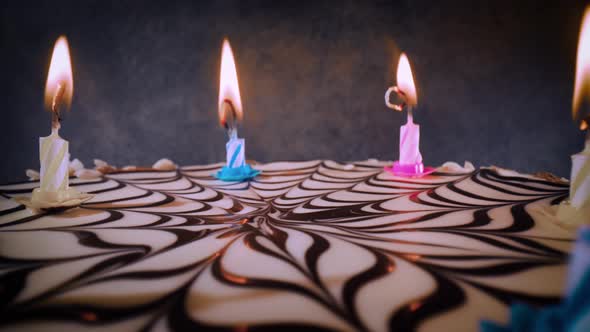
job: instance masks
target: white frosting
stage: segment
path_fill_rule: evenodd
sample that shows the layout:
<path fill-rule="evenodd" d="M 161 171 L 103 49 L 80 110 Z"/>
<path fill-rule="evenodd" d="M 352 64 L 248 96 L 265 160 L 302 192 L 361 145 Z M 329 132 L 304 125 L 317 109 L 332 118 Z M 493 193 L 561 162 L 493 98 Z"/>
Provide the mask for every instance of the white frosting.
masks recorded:
<path fill-rule="evenodd" d="M 75 172 L 75 176 L 82 179 L 93 179 L 101 177 L 103 174 L 97 170 L 91 169 L 80 169 Z"/>
<path fill-rule="evenodd" d="M 343 166 L 343 169 L 348 170 L 353 170 L 355 168 L 354 164 L 347 164 Z"/>
<path fill-rule="evenodd" d="M 84 168 L 84 164 L 78 159 L 75 159 L 69 162 L 69 175 L 82 179 L 94 179 L 102 177 L 103 175 L 117 170 L 115 167 L 100 159 L 93 159 L 95 169 L 90 169 Z M 175 170 L 179 167 L 174 162 L 166 158 L 162 158 L 155 162 L 152 166 L 153 169 L 165 171 Z M 31 169 L 27 169 L 26 174 L 30 181 L 39 180 L 40 176 L 38 171 Z M 133 165 L 129 165 L 119 169 L 123 171 L 132 171 L 137 169 L 137 166 Z"/>
<path fill-rule="evenodd" d="M 94 159 L 93 161 L 96 168 L 105 167 L 109 167 L 110 165 L 106 162 L 100 159 Z"/>
<path fill-rule="evenodd" d="M 441 166 L 437 168 L 437 170 L 442 172 L 449 173 L 470 173 L 476 170 L 474 166 L 471 162 L 467 161 L 465 161 L 463 166 L 462 166 L 455 162 L 449 161 L 447 162 L 446 162 Z"/>
<path fill-rule="evenodd" d="M 109 164 L 106 162 L 102 160 L 98 159 L 94 159 L 95 169 L 103 174 L 107 174 L 112 172 L 117 171 L 117 167 Z"/>
<path fill-rule="evenodd" d="M 493 171 L 502 176 L 509 177 L 517 177 L 526 178 L 534 180 L 540 180 L 544 179 L 540 177 L 532 174 L 524 173 L 519 172 L 514 170 L 503 168 L 495 166 L 488 166 L 486 167 L 481 167 L 481 169 L 488 169 Z"/>
<path fill-rule="evenodd" d="M 25 172 L 26 176 L 28 177 L 30 181 L 35 181 L 40 179 L 40 174 L 38 171 L 31 169 L 27 169 Z"/>
<path fill-rule="evenodd" d="M 74 175 L 78 170 L 84 169 L 84 167 L 83 163 L 77 158 L 69 162 L 69 171 L 70 175 Z"/>
<path fill-rule="evenodd" d="M 162 158 L 153 164 L 152 168 L 156 169 L 157 170 L 173 170 L 177 169 L 177 165 L 169 159 L 165 158 Z"/>

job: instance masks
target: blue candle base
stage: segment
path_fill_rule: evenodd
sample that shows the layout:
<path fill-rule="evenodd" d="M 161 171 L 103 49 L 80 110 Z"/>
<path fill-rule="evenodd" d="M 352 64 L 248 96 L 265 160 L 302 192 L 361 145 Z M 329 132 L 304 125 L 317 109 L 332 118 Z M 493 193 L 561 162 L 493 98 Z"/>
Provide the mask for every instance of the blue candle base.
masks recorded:
<path fill-rule="evenodd" d="M 245 181 L 253 178 L 261 172 L 252 168 L 248 163 L 244 165 L 239 167 L 229 167 L 225 166 L 219 171 L 215 175 L 216 178 L 223 181 Z"/>

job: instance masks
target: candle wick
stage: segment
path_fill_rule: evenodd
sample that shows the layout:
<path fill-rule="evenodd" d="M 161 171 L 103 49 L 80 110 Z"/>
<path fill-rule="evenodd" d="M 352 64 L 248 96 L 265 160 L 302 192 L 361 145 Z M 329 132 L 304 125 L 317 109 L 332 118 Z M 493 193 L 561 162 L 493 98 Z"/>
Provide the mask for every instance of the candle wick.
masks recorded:
<path fill-rule="evenodd" d="M 401 90 L 398 86 L 389 87 L 385 94 L 385 102 L 386 106 L 394 110 L 402 112 L 404 108 L 410 108 L 410 107 L 415 105 L 416 104 L 410 102 L 408 97 L 405 92 Z M 392 92 L 395 92 L 401 101 L 400 103 L 396 104 L 390 102 L 390 96 Z"/>
<path fill-rule="evenodd" d="M 221 121 L 227 132 L 229 139 L 233 139 L 237 138 L 237 114 L 234 106 L 231 100 L 227 99 L 224 99 L 222 105 L 223 109 L 223 117 Z"/>
<path fill-rule="evenodd" d="M 413 107 L 408 104 L 407 109 L 407 115 L 408 123 L 413 123 Z"/>
<path fill-rule="evenodd" d="M 237 139 L 238 137 L 237 133 L 237 129 L 233 128 L 228 131 L 228 135 L 230 140 Z"/>
<path fill-rule="evenodd" d="M 59 130 L 61 125 L 60 124 L 61 118 L 60 113 L 60 109 L 63 101 L 63 97 L 65 90 L 65 84 L 59 83 L 51 103 L 52 123 L 52 129 Z"/>

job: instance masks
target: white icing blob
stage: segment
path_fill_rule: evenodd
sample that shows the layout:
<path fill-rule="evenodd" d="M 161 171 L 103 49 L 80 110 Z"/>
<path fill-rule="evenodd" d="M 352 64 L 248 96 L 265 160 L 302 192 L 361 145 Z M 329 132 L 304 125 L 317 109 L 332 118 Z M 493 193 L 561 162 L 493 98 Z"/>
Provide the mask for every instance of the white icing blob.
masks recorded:
<path fill-rule="evenodd" d="M 166 171 L 173 170 L 177 169 L 177 165 L 173 163 L 170 159 L 164 158 L 155 162 L 152 167 L 153 168 L 157 170 L 162 170 Z"/>

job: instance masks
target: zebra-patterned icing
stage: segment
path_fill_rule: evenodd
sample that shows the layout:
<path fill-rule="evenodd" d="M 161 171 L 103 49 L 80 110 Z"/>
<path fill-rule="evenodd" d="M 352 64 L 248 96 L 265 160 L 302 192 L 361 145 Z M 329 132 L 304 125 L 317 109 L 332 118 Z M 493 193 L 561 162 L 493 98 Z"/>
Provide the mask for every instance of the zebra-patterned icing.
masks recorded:
<path fill-rule="evenodd" d="M 419 179 L 397 178 L 383 170 L 384 162 L 335 163 L 331 161 L 281 162 L 255 165 L 263 173 L 250 182 L 222 182 L 212 176 L 223 164 L 184 167 L 170 171 L 143 170 L 113 173 L 94 180 L 72 179 L 72 186 L 96 196 L 78 208 L 55 214 L 33 214 L 9 198 L 28 195 L 38 182 L 17 183 L 0 187 L 0 330 L 23 330 L 93 329 L 110 331 L 211 330 L 387 330 L 452 331 L 475 330 L 479 319 L 507 320 L 507 305 L 515 300 L 544 305 L 558 300 L 562 290 L 566 262 L 573 234 L 545 220 L 541 210 L 566 198 L 568 186 L 529 177 L 505 176 L 487 168 L 464 174 L 438 172 Z"/>

